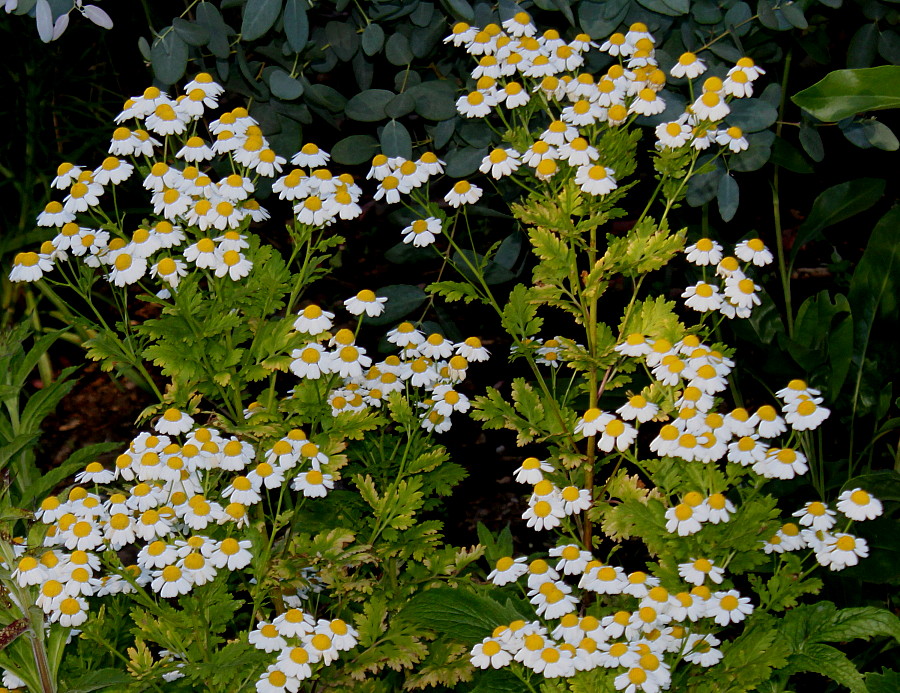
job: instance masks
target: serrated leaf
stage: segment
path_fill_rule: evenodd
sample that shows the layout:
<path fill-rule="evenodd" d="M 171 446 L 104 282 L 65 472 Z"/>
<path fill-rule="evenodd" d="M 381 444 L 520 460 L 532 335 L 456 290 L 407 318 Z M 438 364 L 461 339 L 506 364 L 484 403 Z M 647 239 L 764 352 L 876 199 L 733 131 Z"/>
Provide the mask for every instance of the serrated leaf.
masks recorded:
<path fill-rule="evenodd" d="M 462 589 L 437 588 L 422 592 L 412 598 L 395 618 L 411 621 L 423 627 L 469 644 L 477 643 L 487 636 L 499 625 L 511 622 L 519 617 L 517 613 L 488 597 L 477 595 Z"/>

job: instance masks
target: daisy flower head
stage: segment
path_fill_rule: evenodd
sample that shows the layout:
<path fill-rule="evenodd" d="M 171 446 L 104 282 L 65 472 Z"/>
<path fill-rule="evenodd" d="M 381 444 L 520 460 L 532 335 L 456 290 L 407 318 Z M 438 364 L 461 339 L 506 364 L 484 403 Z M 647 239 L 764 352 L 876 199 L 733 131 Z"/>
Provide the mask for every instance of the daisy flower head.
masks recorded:
<path fill-rule="evenodd" d="M 333 477 L 318 470 L 312 469 L 307 472 L 299 474 L 294 478 L 291 486 L 292 490 L 301 491 L 305 497 L 325 497 L 334 487 Z"/>
<path fill-rule="evenodd" d="M 598 428 L 600 437 L 597 443 L 599 449 L 605 452 L 611 452 L 615 449 L 621 452 L 625 451 L 635 441 L 637 434 L 637 429 L 617 418 L 611 418 L 602 428 Z"/>
<path fill-rule="evenodd" d="M 571 515 L 586 511 L 591 505 L 591 495 L 589 490 L 585 489 L 580 489 L 574 486 L 567 486 L 560 491 L 560 495 L 563 505 L 563 509 L 566 515 Z"/>
<path fill-rule="evenodd" d="M 791 479 L 796 476 L 805 474 L 808 468 L 805 456 L 798 451 L 790 448 L 771 448 L 762 462 L 755 463 L 752 468 L 758 474 L 767 478 Z"/>
<path fill-rule="evenodd" d="M 463 116 L 467 118 L 482 118 L 490 113 L 492 105 L 492 100 L 487 97 L 480 91 L 473 91 L 459 98 L 456 103 L 457 111 Z"/>
<path fill-rule="evenodd" d="M 417 219 L 402 230 L 403 242 L 407 244 L 411 244 L 416 247 L 424 247 L 432 244 L 436 240 L 436 236 L 441 233 L 442 229 L 440 220 L 434 217 L 428 217 L 423 219 Z"/>
<path fill-rule="evenodd" d="M 335 316 L 334 313 L 322 310 L 317 304 L 310 304 L 300 311 L 293 324 L 295 330 L 314 336 L 324 333 L 332 327 L 332 321 Z"/>
<path fill-rule="evenodd" d="M 10 273 L 9 278 L 11 282 L 32 282 L 41 279 L 44 273 L 52 271 L 53 267 L 52 261 L 45 255 L 32 252 L 23 252 L 17 254 L 14 259 L 13 268 Z"/>
<path fill-rule="evenodd" d="M 583 192 L 593 195 L 606 195 L 617 187 L 613 169 L 600 165 L 586 164 L 579 167 L 576 172 L 575 181 L 581 188 Z"/>
<path fill-rule="evenodd" d="M 704 312 L 715 311 L 719 309 L 722 303 L 722 296 L 717 285 L 701 281 L 696 284 L 687 288 L 681 295 L 685 299 L 685 305 L 690 308 L 699 312 Z"/>
<path fill-rule="evenodd" d="M 762 405 L 757 411 L 750 420 L 758 427 L 758 433 L 760 437 L 767 438 L 773 438 L 787 431 L 787 427 L 784 420 L 778 414 L 774 407 L 767 405 Z"/>
<path fill-rule="evenodd" d="M 499 179 L 505 176 L 510 175 L 517 170 L 520 165 L 519 154 L 516 150 L 509 148 L 504 149 L 496 148 L 484 157 L 478 171 L 487 174 L 489 173 L 495 179 Z"/>
<path fill-rule="evenodd" d="M 490 354 L 487 349 L 483 346 L 481 340 L 476 337 L 468 337 L 463 342 L 456 345 L 456 353 L 465 358 L 470 362 L 482 362 L 490 359 Z"/>
<path fill-rule="evenodd" d="M 671 68 L 670 73 L 673 77 L 680 78 L 694 79 L 704 73 L 707 69 L 705 63 L 692 52 L 685 52 L 679 58 L 676 64 Z"/>
<path fill-rule="evenodd" d="M 369 317 L 376 317 L 384 311 L 384 304 L 389 300 L 385 297 L 377 297 L 373 291 L 365 289 L 358 292 L 356 296 L 349 298 L 344 301 L 344 305 L 348 312 L 354 315 L 361 315 L 364 313 Z"/>
<path fill-rule="evenodd" d="M 629 421 L 636 420 L 637 422 L 642 423 L 649 421 L 659 412 L 659 407 L 655 403 L 651 402 L 641 395 L 634 395 L 623 405 L 616 411 L 624 421 Z"/>
<path fill-rule="evenodd" d="M 838 571 L 848 567 L 857 565 L 860 558 L 866 558 L 869 554 L 867 543 L 864 539 L 847 534 L 839 533 L 827 539 L 822 550 L 816 550 L 816 556 L 820 563 L 833 571 Z"/>
<path fill-rule="evenodd" d="M 514 559 L 508 556 L 504 556 L 497 560 L 493 570 L 488 574 L 487 579 L 497 586 L 502 586 L 513 582 L 528 572 L 528 567 L 526 563 L 527 558 L 525 556 Z"/>
<path fill-rule="evenodd" d="M 577 423 L 574 432 L 579 433 L 586 437 L 590 437 L 604 430 L 607 424 L 616 418 L 608 413 L 596 408 L 592 408 L 587 410 Z"/>
<path fill-rule="evenodd" d="M 761 239 L 757 238 L 752 238 L 738 243 L 734 253 L 736 257 L 745 262 L 751 262 L 756 266 L 765 266 L 771 263 L 774 258 L 772 253 L 767 248 Z"/>
<path fill-rule="evenodd" d="M 691 558 L 689 562 L 678 565 L 678 574 L 687 582 L 694 585 L 702 585 L 707 578 L 717 584 L 721 584 L 724 578 L 724 569 L 714 565 L 714 562 L 705 558 L 695 559 Z"/>
<path fill-rule="evenodd" d="M 817 428 L 830 414 L 830 410 L 819 405 L 820 398 L 801 398 L 791 402 L 787 403 L 783 409 L 785 416 L 785 422 L 795 430 L 811 430 Z"/>
<path fill-rule="evenodd" d="M 330 154 L 323 150 L 313 143 L 306 143 L 301 148 L 291 159 L 292 164 L 303 167 L 313 168 L 326 166 L 330 158 Z"/>
<path fill-rule="evenodd" d="M 826 531 L 832 528 L 836 522 L 836 513 L 823 503 L 818 501 L 808 503 L 801 509 L 793 513 L 793 517 L 798 517 L 800 526 L 808 527 L 816 531 Z"/>
<path fill-rule="evenodd" d="M 514 475 L 515 480 L 519 483 L 535 485 L 542 481 L 545 473 L 549 473 L 553 472 L 553 468 L 548 462 L 539 460 L 535 457 L 530 457 L 525 459 L 520 467 L 515 470 Z"/>
<path fill-rule="evenodd" d="M 472 665 L 481 669 L 486 669 L 490 668 L 499 669 L 509 664 L 512 659 L 512 654 L 502 647 L 501 643 L 493 638 L 487 637 L 482 642 L 475 645 L 470 652 L 470 660 Z"/>
<path fill-rule="evenodd" d="M 729 115 L 731 110 L 721 94 L 717 91 L 706 91 L 699 97 L 695 101 L 691 106 L 691 110 L 699 119 L 715 122 L 720 121 Z"/>
<path fill-rule="evenodd" d="M 690 663 L 705 667 L 715 666 L 723 657 L 723 653 L 714 647 L 722 642 L 712 634 L 705 634 L 691 633 L 686 640 L 684 648 L 684 660 Z"/>
<path fill-rule="evenodd" d="M 702 529 L 702 524 L 698 518 L 698 514 L 695 508 L 686 503 L 682 503 L 665 511 L 666 527 L 666 531 L 670 533 L 676 533 L 680 536 L 687 536 L 696 533 Z"/>
<path fill-rule="evenodd" d="M 675 149 L 684 145 L 690 140 L 692 132 L 692 127 L 686 122 L 673 121 L 661 123 L 655 128 L 655 132 L 659 146 Z"/>
<path fill-rule="evenodd" d="M 158 278 L 173 288 L 177 288 L 180 280 L 188 274 L 187 266 L 183 261 L 169 257 L 163 257 L 156 262 L 150 269 L 150 273 L 152 277 Z"/>
<path fill-rule="evenodd" d="M 532 504 L 529 504 L 529 508 L 523 513 L 522 518 L 527 521 L 527 526 L 539 531 L 556 527 L 561 524 L 561 519 L 566 516 L 561 498 L 557 493 L 543 498 Z"/>
<path fill-rule="evenodd" d="M 627 41 L 625 34 L 617 32 L 613 34 L 600 46 L 600 51 L 608 53 L 611 57 L 626 56 L 631 55 L 634 51 L 634 46 Z"/>
<path fill-rule="evenodd" d="M 457 208 L 465 204 L 473 204 L 479 200 L 482 195 L 482 189 L 472 184 L 465 180 L 461 180 L 454 184 L 453 188 L 445 195 L 444 200 L 452 207 Z"/>
<path fill-rule="evenodd" d="M 688 261 L 699 266 L 716 265 L 722 260 L 722 246 L 712 239 L 707 238 L 703 238 L 695 243 L 685 248 L 686 258 Z"/>
<path fill-rule="evenodd" d="M 714 618 L 717 624 L 724 626 L 744 620 L 754 609 L 749 597 L 741 597 L 737 590 L 715 593 L 707 606 L 709 616 Z"/>
<path fill-rule="evenodd" d="M 655 115 L 663 112 L 666 108 L 666 104 L 659 94 L 659 93 L 648 87 L 641 89 L 629 108 L 629 113 L 636 113 L 640 115 L 647 116 Z"/>
<path fill-rule="evenodd" d="M 726 129 L 717 131 L 715 137 L 716 143 L 723 146 L 727 146 L 731 152 L 736 153 L 748 149 L 749 144 L 743 133 L 742 129 L 736 126 L 731 126 Z"/>
<path fill-rule="evenodd" d="M 883 511 L 882 503 L 876 498 L 866 491 L 860 488 L 843 491 L 838 498 L 837 509 L 850 519 L 856 521 L 871 520 L 881 515 Z"/>

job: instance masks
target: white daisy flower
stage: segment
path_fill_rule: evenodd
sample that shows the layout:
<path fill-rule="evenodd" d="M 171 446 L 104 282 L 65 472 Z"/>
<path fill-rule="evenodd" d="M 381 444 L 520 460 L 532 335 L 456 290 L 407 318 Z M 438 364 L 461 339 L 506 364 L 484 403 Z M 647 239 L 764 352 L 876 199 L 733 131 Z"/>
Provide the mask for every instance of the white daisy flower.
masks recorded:
<path fill-rule="evenodd" d="M 871 520 L 881 515 L 883 511 L 882 503 L 876 498 L 866 491 L 860 488 L 843 491 L 838 498 L 837 509 L 850 519 L 856 521 Z"/>
<path fill-rule="evenodd" d="M 479 200 L 482 195 L 482 189 L 464 180 L 457 182 L 449 192 L 445 195 L 444 200 L 452 207 L 457 208 L 465 204 L 473 204 Z"/>
<path fill-rule="evenodd" d="M 682 78 L 693 79 L 704 73 L 707 69 L 705 63 L 701 60 L 692 52 L 685 52 L 679 57 L 678 62 L 671 68 L 670 73 L 673 77 Z"/>

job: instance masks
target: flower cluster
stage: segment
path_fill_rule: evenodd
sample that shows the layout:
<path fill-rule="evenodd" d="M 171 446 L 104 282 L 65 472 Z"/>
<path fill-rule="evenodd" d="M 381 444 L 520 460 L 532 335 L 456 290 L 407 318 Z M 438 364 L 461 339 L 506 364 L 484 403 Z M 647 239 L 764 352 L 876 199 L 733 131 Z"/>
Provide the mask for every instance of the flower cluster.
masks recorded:
<path fill-rule="evenodd" d="M 565 168 L 571 168 L 582 191 L 591 195 L 605 195 L 617 188 L 616 172 L 605 164 L 593 143 L 602 129 L 621 126 L 640 116 L 654 116 L 666 110 L 667 104 L 663 96 L 667 78 L 657 62 L 654 39 L 643 23 L 634 23 L 627 33 L 615 33 L 598 48 L 619 60 L 600 76 L 578 70 L 585 64 L 585 53 L 599 46 L 583 33 L 566 43 L 554 29 L 539 35 L 527 12 L 520 12 L 500 26 L 492 23 L 481 29 L 459 22 L 445 41 L 462 47 L 479 61 L 472 73 L 474 88 L 457 100 L 457 111 L 466 118 L 485 118 L 497 107 L 515 113 L 552 113 L 539 138 L 523 148 L 506 146 L 493 149 L 483 160 L 479 171 L 496 179 L 512 175 L 523 166 L 530 167 L 539 180 L 551 180 Z M 705 150 L 713 141 L 736 153 L 748 147 L 739 127 L 718 124 L 731 112 L 726 102 L 733 98 L 752 95 L 752 81 L 765 72 L 743 57 L 724 80 L 712 77 L 704 83 L 702 96 L 678 120 L 656 127 L 658 146 L 672 148 L 687 146 Z M 686 53 L 672 71 L 673 77 L 696 77 L 706 69 L 700 59 Z"/>
<path fill-rule="evenodd" d="M 714 631 L 744 620 L 753 610 L 750 600 L 732 589 L 713 592 L 703 581 L 722 583 L 724 570 L 703 558 L 679 566 L 679 574 L 694 587 L 674 594 L 660 585 L 660 579 L 641 571 L 627 573 L 620 567 L 602 563 L 574 544 L 563 544 L 550 550 L 550 556 L 558 559 L 555 566 L 540 558 L 527 563 L 525 558 L 501 557 L 487 577 L 498 587 L 525 578 L 529 600 L 542 620 L 513 622 L 501 626 L 470 651 L 472 664 L 481 668 L 500 668 L 516 662 L 548 678 L 567 677 L 599 667 L 621 670 L 614 680 L 615 689 L 655 691 L 670 687 L 673 662 L 679 659 L 708 668 L 723 658 Z M 609 608 L 604 616 L 579 616 L 580 593 L 613 597 L 619 609 Z M 575 587 L 565 581 L 570 575 L 579 579 Z"/>
<path fill-rule="evenodd" d="M 314 380 L 329 376 L 339 376 L 342 382 L 327 395 L 334 417 L 345 411 L 361 411 L 367 407 L 379 407 L 392 392 L 405 391 L 408 386 L 425 389 L 426 394 L 420 402 L 422 427 L 429 431 L 442 432 L 450 429 L 452 412 L 466 412 L 470 407 L 468 397 L 456 389 L 465 378 L 470 363 L 488 360 L 489 354 L 476 336 L 455 344 L 436 332 L 426 336 L 410 322 L 403 322 L 387 333 L 387 341 L 397 346 L 400 352 L 374 364 L 363 347 L 356 343 L 355 336 L 348 328 L 330 332 L 334 315 L 315 305 L 310 305 L 300 311 L 293 326 L 313 339 L 292 351 L 290 370 L 300 378 Z M 359 316 L 364 312 L 372 316 L 380 314 L 385 300 L 367 289 L 344 302 L 348 311 Z"/>
<path fill-rule="evenodd" d="M 751 264 L 760 268 L 773 262 L 772 254 L 760 239 L 754 238 L 742 241 L 736 245 L 732 256 L 725 256 L 721 245 L 712 239 L 702 238 L 685 249 L 687 260 L 702 268 L 715 266 L 715 276 L 722 281 L 704 279 L 689 287 L 682 294 L 686 306 L 701 313 L 716 312 L 728 318 L 746 318 L 750 316 L 753 308 L 761 304 L 759 296 L 760 287 L 745 273 Z"/>
<path fill-rule="evenodd" d="M 260 622 L 249 636 L 249 642 L 257 648 L 266 652 L 278 652 L 276 661 L 267 668 L 256 683 L 256 690 L 260 693 L 272 693 L 297 692 L 301 681 L 311 677 L 314 669 L 327 666 L 337 659 L 340 652 L 349 650 L 356 646 L 358 634 L 355 629 L 340 619 L 327 620 L 323 619 L 316 620 L 312 615 L 297 608 L 291 608 L 278 616 L 271 622 Z"/>
<path fill-rule="evenodd" d="M 487 578 L 499 587 L 527 577 L 528 596 L 540 620 L 503 625 L 470 652 L 475 666 L 499 668 L 517 662 L 547 677 L 568 677 L 595 667 L 623 668 L 615 680 L 616 689 L 656 691 L 670 687 L 668 658 L 712 667 L 722 658 L 716 631 L 701 625 L 708 618 L 722 628 L 742 620 L 754 609 L 749 598 L 728 587 L 712 592 L 708 584 L 722 585 L 730 557 L 696 556 L 678 566 L 678 576 L 692 587 L 674 595 L 661 586 L 660 580 L 641 571 L 626 573 L 621 567 L 602 563 L 580 545 L 565 543 L 550 550 L 549 556 L 558 560 L 554 568 L 544 559 L 501 557 Z M 800 450 L 767 442 L 791 430 L 794 437 L 817 427 L 829 416 L 818 391 L 795 379 L 775 394 L 783 401 L 780 410 L 765 404 L 752 413 L 740 407 L 720 413 L 715 410 L 734 362 L 692 335 L 675 343 L 632 333 L 616 349 L 620 354 L 642 361 L 650 377 L 661 384 L 631 397 L 613 413 L 592 407 L 578 420 L 573 433 L 593 441 L 599 451 L 638 459 L 632 452 L 641 425 L 662 418 L 662 393 L 668 391 L 675 406 L 671 422 L 662 424 L 648 448 L 659 457 L 708 464 L 721 461 L 750 468 L 764 479 L 788 479 L 807 472 L 808 462 Z M 822 502 L 812 502 L 796 513 L 801 527 L 789 522 L 759 548 L 767 553 L 812 549 L 818 562 L 834 571 L 855 564 L 869 553 L 865 541 L 847 533 L 829 533 L 835 523 L 835 512 Z M 537 531 L 567 526 L 569 516 L 589 510 L 593 502 L 590 491 L 573 486 L 558 487 L 553 480 L 561 476 L 551 461 L 530 457 L 514 472 L 515 480 L 534 487 L 523 517 Z M 664 511 L 665 531 L 683 538 L 697 533 L 707 524 L 728 523 L 739 510 L 723 490 L 708 494 L 690 490 Z M 843 492 L 836 507 L 851 520 L 871 519 L 882 513 L 879 501 L 861 488 Z M 629 595 L 637 600 L 632 609 L 613 612 L 612 607 L 602 603 L 596 615 L 578 616 L 585 591 L 605 595 Z M 577 588 L 567 583 L 566 576 L 578 576 Z"/>

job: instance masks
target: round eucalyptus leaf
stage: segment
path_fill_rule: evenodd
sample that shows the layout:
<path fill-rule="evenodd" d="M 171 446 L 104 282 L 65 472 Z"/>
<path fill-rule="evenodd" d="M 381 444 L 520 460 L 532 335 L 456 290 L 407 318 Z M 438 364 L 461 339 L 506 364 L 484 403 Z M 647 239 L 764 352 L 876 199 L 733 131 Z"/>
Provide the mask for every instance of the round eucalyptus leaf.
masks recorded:
<path fill-rule="evenodd" d="M 177 17 L 173 19 L 173 29 L 186 44 L 193 46 L 202 46 L 208 44 L 210 37 L 209 30 L 202 24 L 198 22 L 193 22 Z"/>
<path fill-rule="evenodd" d="M 395 119 L 399 118 L 412 112 L 415 108 L 415 99 L 407 93 L 397 94 L 390 102 L 385 105 L 384 110 L 385 115 L 390 118 Z"/>
<path fill-rule="evenodd" d="M 304 88 L 302 83 L 280 68 L 277 68 L 269 74 L 269 86 L 272 92 L 277 98 L 290 101 L 298 98 L 303 94 Z"/>
<path fill-rule="evenodd" d="M 393 34 L 387 41 L 385 48 L 385 54 L 388 61 L 392 64 L 398 66 L 405 66 L 411 63 L 414 57 L 409 45 L 408 39 L 402 34 L 398 32 Z"/>
<path fill-rule="evenodd" d="M 396 120 L 391 120 L 386 124 L 381 133 L 380 140 L 382 151 L 386 156 L 391 157 L 399 156 L 408 159 L 412 159 L 412 141 L 409 133 L 405 126 Z"/>
<path fill-rule="evenodd" d="M 365 29 L 362 34 L 361 41 L 363 52 L 367 55 L 371 56 L 381 51 L 384 44 L 385 36 L 384 31 L 377 23 L 370 23 Z"/>
<path fill-rule="evenodd" d="M 155 40 L 151 48 L 151 64 L 156 78 L 161 82 L 167 85 L 174 84 L 184 76 L 188 58 L 188 46 L 174 30 L 163 31 L 163 36 Z"/>
<path fill-rule="evenodd" d="M 309 24 L 307 13 L 306 5 L 304 0 L 286 0 L 283 21 L 284 30 L 289 46 L 295 53 L 299 53 L 304 50 L 309 39 Z"/>
<path fill-rule="evenodd" d="M 360 122 L 375 122 L 383 120 L 386 116 L 385 108 L 396 96 L 392 91 L 381 89 L 368 89 L 357 94 L 348 101 L 344 109 L 347 117 Z"/>
<path fill-rule="evenodd" d="M 368 162 L 378 153 L 380 146 L 377 140 L 369 135 L 353 135 L 338 141 L 331 149 L 332 160 L 345 165 L 358 165 Z"/>
<path fill-rule="evenodd" d="M 447 176 L 453 178 L 463 178 L 477 171 L 484 157 L 488 152 L 487 148 L 465 147 L 453 150 L 446 156 L 447 164 L 445 170 Z"/>

